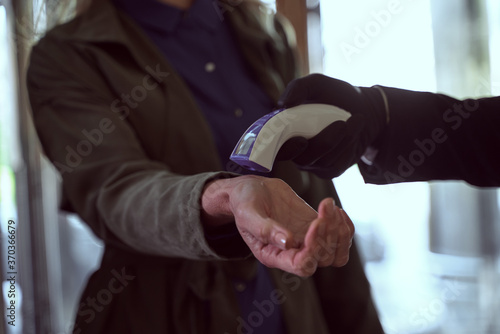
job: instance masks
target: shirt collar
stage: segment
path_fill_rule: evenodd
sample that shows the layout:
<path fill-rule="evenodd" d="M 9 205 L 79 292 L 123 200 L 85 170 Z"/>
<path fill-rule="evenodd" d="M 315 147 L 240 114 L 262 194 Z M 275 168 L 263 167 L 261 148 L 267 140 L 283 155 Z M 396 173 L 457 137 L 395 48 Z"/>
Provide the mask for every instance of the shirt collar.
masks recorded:
<path fill-rule="evenodd" d="M 206 28 L 212 31 L 222 24 L 223 20 L 223 16 L 217 1 L 207 0 L 195 0 L 192 6 L 189 10 L 189 15 L 191 15 L 194 20 L 202 25 Z"/>
<path fill-rule="evenodd" d="M 156 0 L 113 0 L 115 6 L 127 14 L 139 24 L 144 27 L 162 32 L 169 33 L 173 32 L 183 21 L 194 24 L 198 24 L 211 31 L 215 30 L 223 21 L 222 14 L 219 7 L 215 2 L 208 0 L 195 0 L 192 5 L 188 10 L 182 10 L 167 4 L 162 3 Z"/>

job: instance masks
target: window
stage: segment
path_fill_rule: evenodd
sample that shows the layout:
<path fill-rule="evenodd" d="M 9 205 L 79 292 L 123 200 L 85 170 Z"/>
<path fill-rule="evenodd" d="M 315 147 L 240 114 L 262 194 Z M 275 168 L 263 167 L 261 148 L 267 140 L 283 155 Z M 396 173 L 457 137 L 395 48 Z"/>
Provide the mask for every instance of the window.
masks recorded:
<path fill-rule="evenodd" d="M 498 213 L 496 191 L 479 190 L 454 182 L 419 183 L 378 186 L 364 184 L 355 166 L 334 181 L 345 209 L 357 227 L 357 240 L 366 261 L 366 270 L 386 333 L 486 333 L 498 331 L 498 324 L 492 318 L 492 314 L 498 314 L 498 252 L 493 258 L 480 252 L 485 233 L 495 233 L 499 223 L 498 215 L 487 222 L 479 217 L 484 210 Z M 414 90 L 440 91 L 457 97 L 487 95 L 492 91 L 497 95 L 498 67 L 498 3 L 494 1 L 454 1 L 424 0 L 420 1 L 374 0 L 331 1 L 321 1 L 323 68 L 325 74 L 362 86 L 378 84 Z M 494 203 L 485 208 L 475 206 L 476 201 Z M 471 245 L 473 251 L 466 250 L 465 240 Z M 493 243 L 498 245 L 500 240 L 497 236 Z M 470 39 L 464 38 L 471 31 Z"/>

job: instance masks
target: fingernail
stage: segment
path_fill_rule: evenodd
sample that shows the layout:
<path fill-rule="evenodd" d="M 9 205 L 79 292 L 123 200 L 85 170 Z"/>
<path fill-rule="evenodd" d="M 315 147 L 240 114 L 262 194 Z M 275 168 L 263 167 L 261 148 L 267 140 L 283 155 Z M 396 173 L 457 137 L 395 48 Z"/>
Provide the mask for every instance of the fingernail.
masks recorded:
<path fill-rule="evenodd" d="M 277 233 L 276 235 L 276 239 L 279 244 L 284 248 L 286 248 L 286 236 L 282 233 Z"/>

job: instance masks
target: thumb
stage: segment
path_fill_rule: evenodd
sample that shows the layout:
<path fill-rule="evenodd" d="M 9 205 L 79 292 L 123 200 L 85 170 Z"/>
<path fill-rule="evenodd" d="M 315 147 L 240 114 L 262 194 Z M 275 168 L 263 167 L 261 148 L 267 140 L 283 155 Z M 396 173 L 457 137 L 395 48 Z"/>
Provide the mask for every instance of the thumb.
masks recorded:
<path fill-rule="evenodd" d="M 318 209 L 318 217 L 312 223 L 306 235 L 305 240 L 305 245 L 310 245 L 318 238 L 325 237 L 322 235 L 326 231 L 319 225 L 324 225 L 324 220 L 325 218 L 329 219 L 334 216 L 334 202 L 333 198 L 324 198 L 320 203 Z"/>
<path fill-rule="evenodd" d="M 278 102 L 278 108 L 288 108 L 305 103 L 306 103 L 309 98 L 309 86 L 308 81 L 306 76 L 305 78 L 301 78 L 293 80 L 289 83 L 281 97 Z"/>
<path fill-rule="evenodd" d="M 337 99 L 332 95 L 336 90 L 337 87 L 341 88 L 347 85 L 347 86 L 352 88 L 352 86 L 342 81 L 317 73 L 314 73 L 294 80 L 289 83 L 278 103 L 278 107 L 292 107 L 300 104 L 313 103 L 318 103 L 335 104 Z"/>
<path fill-rule="evenodd" d="M 335 201 L 331 198 L 324 198 L 320 203 L 318 209 L 318 217 L 321 218 L 330 218 L 334 216 L 335 205 Z"/>

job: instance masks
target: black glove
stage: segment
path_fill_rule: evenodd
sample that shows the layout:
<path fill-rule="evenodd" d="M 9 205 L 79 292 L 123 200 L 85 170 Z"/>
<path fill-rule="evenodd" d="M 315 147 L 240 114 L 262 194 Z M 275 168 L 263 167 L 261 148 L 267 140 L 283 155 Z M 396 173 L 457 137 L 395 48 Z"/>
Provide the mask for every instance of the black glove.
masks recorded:
<path fill-rule="evenodd" d="M 353 115 L 345 122 L 334 122 L 317 135 L 308 140 L 301 138 L 292 138 L 283 145 L 278 155 L 278 159 L 292 159 L 300 168 L 314 173 L 323 178 L 332 178 L 340 175 L 353 164 L 357 163 L 368 147 L 373 144 L 388 122 L 388 111 L 387 100 L 384 93 L 380 87 L 374 87 L 370 88 L 353 86 L 346 82 L 318 74 L 313 74 L 297 79 L 291 82 L 280 99 L 279 107 L 289 108 L 300 104 L 319 103 L 334 105 L 347 111 Z"/>

